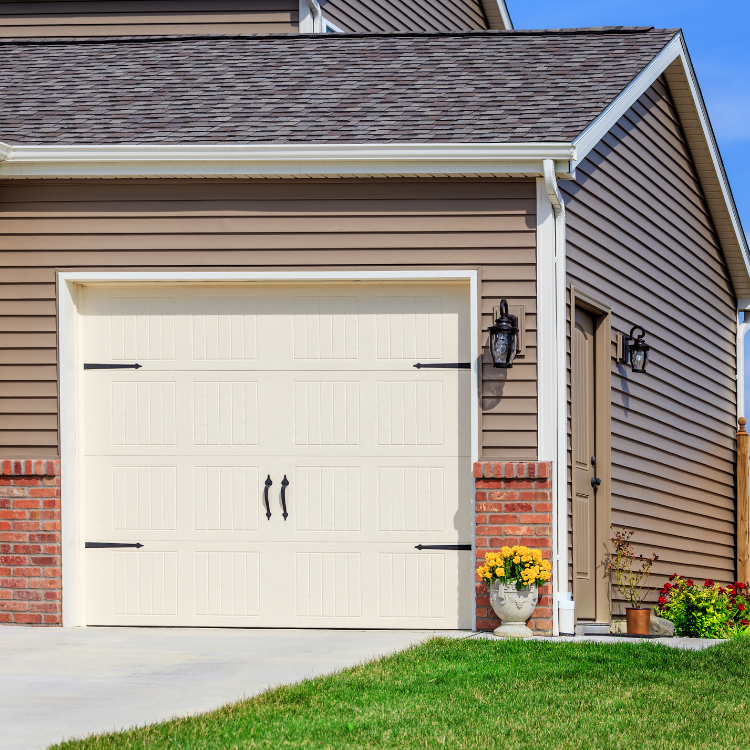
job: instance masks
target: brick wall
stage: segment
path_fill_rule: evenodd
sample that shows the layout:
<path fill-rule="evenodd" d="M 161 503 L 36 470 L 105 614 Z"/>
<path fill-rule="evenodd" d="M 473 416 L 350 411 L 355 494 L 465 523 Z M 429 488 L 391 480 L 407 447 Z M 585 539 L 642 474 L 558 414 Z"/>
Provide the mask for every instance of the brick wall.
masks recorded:
<path fill-rule="evenodd" d="M 17 625 L 62 625 L 61 605 L 60 462 L 53 460 L 16 460 L 2 459 L 0 463 L 0 624 Z"/>
<path fill-rule="evenodd" d="M 476 516 L 476 567 L 482 565 L 486 550 L 498 550 L 503 546 L 523 545 L 541 549 L 544 558 L 551 561 L 552 541 L 551 462 L 481 462 L 474 465 Z M 538 634 L 550 634 L 552 629 L 552 589 L 551 580 L 539 589 L 539 603 L 527 625 Z M 494 630 L 500 623 L 490 605 L 487 588 L 477 575 L 475 586 L 477 630 Z"/>

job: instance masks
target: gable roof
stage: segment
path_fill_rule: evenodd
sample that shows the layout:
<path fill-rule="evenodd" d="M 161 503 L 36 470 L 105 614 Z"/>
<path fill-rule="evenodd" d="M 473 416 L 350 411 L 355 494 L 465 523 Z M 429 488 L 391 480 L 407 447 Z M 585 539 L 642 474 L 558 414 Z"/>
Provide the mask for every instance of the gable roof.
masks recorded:
<path fill-rule="evenodd" d="M 4 80 L 0 122 L 0 140 L 10 144 L 221 143 L 290 143 L 497 142 L 510 143 L 572 141 L 629 83 L 678 32 L 637 28 L 530 32 L 478 32 L 374 35 L 370 34 L 41 40 L 0 41 L 0 67 Z"/>

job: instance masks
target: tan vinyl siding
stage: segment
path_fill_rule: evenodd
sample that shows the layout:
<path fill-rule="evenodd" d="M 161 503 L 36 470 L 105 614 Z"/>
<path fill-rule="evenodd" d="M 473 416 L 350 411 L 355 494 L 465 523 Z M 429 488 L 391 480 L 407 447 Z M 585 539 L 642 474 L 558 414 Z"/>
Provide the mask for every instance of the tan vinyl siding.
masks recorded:
<path fill-rule="evenodd" d="M 57 416 L 55 269 L 177 269 L 186 270 L 247 269 L 479 269 L 483 327 L 490 325 L 492 309 L 504 295 L 510 304 L 525 305 L 526 351 L 508 373 L 493 369 L 485 352 L 483 392 L 485 456 L 536 458 L 536 189 L 534 181 L 464 180 L 218 181 L 65 181 L 0 183 L 0 432 L 0 455 L 57 455 Z"/>
<path fill-rule="evenodd" d="M 377 3 L 370 3 L 363 0 L 330 0 L 321 3 L 324 17 L 343 30 L 352 32 L 441 31 L 482 30 L 490 28 L 481 0 L 382 0 Z"/>
<path fill-rule="evenodd" d="M 561 183 L 568 209 L 568 273 L 570 282 L 612 306 L 612 327 L 627 333 L 634 324 L 644 325 L 652 352 L 647 374 L 638 376 L 612 359 L 612 522 L 635 531 L 638 552 L 659 554 L 653 582 L 660 586 L 671 573 L 726 582 L 734 577 L 734 483 L 736 395 L 736 299 L 686 142 L 666 85 L 661 79 L 634 105 L 577 169 L 577 180 Z"/>
<path fill-rule="evenodd" d="M 297 0 L 90 0 L 76 1 L 61 0 L 54 2 L 0 2 L 0 37 L 59 37 L 141 35 L 297 33 L 298 29 L 299 7 Z"/>

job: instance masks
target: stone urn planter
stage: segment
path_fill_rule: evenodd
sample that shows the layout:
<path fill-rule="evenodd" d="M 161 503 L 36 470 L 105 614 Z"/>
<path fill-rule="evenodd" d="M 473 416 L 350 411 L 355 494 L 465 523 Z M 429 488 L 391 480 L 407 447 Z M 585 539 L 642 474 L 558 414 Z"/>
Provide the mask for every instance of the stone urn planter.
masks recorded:
<path fill-rule="evenodd" d="M 494 632 L 495 636 L 510 638 L 528 638 L 533 636 L 531 629 L 527 627 L 526 622 L 531 616 L 538 602 L 538 586 L 526 587 L 520 590 L 516 589 L 515 582 L 506 584 L 494 580 L 489 587 L 491 605 L 496 615 L 501 619 L 502 623 Z"/>

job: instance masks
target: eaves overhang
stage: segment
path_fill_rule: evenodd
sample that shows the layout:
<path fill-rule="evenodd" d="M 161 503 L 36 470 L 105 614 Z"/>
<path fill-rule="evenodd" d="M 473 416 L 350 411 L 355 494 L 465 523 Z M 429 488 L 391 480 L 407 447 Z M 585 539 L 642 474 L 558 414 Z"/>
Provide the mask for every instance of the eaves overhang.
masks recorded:
<path fill-rule="evenodd" d="M 679 32 L 664 48 L 600 115 L 572 142 L 578 152 L 572 164 L 573 173 L 577 166 L 606 134 L 660 76 L 664 76 L 669 87 L 718 238 L 735 292 L 738 310 L 750 310 L 750 252 L 712 127 L 683 36 Z"/>
<path fill-rule="evenodd" d="M 517 144 L 495 143 L 313 144 L 214 144 L 14 145 L 0 143 L 0 179 L 182 177 L 251 177 L 272 178 L 438 176 L 542 176 L 544 159 L 554 160 L 558 178 L 570 178 L 572 160 L 576 160 L 576 148 L 569 143 L 539 143 Z"/>

